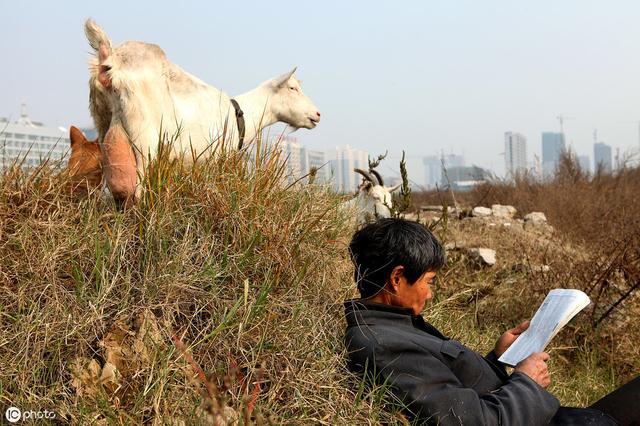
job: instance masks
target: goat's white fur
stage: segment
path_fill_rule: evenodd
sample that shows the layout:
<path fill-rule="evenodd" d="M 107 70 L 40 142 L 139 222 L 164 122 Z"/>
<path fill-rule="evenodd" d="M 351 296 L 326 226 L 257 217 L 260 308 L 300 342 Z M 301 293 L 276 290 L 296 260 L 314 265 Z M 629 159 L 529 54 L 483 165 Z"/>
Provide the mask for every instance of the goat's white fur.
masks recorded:
<path fill-rule="evenodd" d="M 369 179 L 365 176 L 360 186 L 356 195 L 351 199 L 343 203 L 343 207 L 355 213 L 357 226 L 359 227 L 374 220 L 382 218 L 387 218 L 391 216 L 391 209 L 393 206 L 392 193 L 400 188 L 401 184 L 390 187 L 386 187 L 378 182 L 376 178 Z"/>
<path fill-rule="evenodd" d="M 234 109 L 227 95 L 188 73 L 168 60 L 161 48 L 157 45 L 134 41 L 128 41 L 114 48 L 106 33 L 90 18 L 85 24 L 85 33 L 96 55 L 90 59 L 90 107 L 101 143 L 109 127 L 121 124 L 134 148 L 136 158 L 138 177 L 144 172 L 144 164 L 147 158 L 155 158 L 159 137 L 168 136 L 174 138 L 172 155 L 196 153 L 208 155 L 223 136 L 227 148 L 238 147 L 239 140 Z M 294 77 L 295 68 L 289 72 L 265 82 L 253 90 L 234 98 L 243 110 L 246 128 L 244 142 L 249 142 L 265 127 L 279 121 L 284 122 L 295 128 L 315 128 L 321 116 L 314 104 L 301 90 L 299 81 Z M 106 87 L 99 79 L 101 71 L 103 78 L 108 78 L 111 87 Z"/>

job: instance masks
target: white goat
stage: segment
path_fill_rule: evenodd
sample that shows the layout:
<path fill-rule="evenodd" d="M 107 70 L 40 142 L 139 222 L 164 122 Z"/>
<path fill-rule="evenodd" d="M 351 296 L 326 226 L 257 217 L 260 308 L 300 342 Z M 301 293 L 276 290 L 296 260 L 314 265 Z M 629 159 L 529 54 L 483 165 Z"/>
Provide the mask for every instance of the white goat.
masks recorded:
<path fill-rule="evenodd" d="M 314 128 L 320 120 L 320 114 L 310 99 L 303 94 L 298 80 L 293 76 L 295 69 L 285 74 L 267 81 L 247 93 L 235 97 L 236 107 L 229 96 L 188 73 L 169 61 L 160 46 L 131 40 L 115 48 L 104 31 L 92 19 L 85 22 L 85 32 L 91 47 L 97 52 L 90 62 L 90 107 L 104 155 L 105 179 L 115 197 L 130 200 L 134 194 L 139 195 L 140 186 L 136 184 L 136 179 L 144 174 L 146 160 L 156 158 L 158 138 L 167 135 L 174 138 L 172 155 L 187 154 L 210 155 L 221 140 L 228 149 L 240 147 L 243 141 L 251 141 L 265 127 L 280 121 L 296 128 Z"/>
<path fill-rule="evenodd" d="M 391 216 L 391 210 L 393 203 L 391 194 L 395 191 L 400 188 L 401 184 L 391 187 L 385 187 L 383 180 L 379 173 L 371 168 L 369 172 L 356 168 L 353 171 L 363 176 L 363 181 L 359 187 L 355 197 L 343 203 L 344 208 L 353 209 L 356 214 L 356 222 L 358 227 L 381 218 L 387 218 Z"/>

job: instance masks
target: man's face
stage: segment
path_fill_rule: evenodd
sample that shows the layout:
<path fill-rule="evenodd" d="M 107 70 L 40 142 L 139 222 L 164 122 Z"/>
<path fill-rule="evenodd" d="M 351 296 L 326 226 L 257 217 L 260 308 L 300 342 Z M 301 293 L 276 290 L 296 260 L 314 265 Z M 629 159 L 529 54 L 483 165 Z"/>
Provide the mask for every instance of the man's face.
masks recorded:
<path fill-rule="evenodd" d="M 433 297 L 431 286 L 436 276 L 436 272 L 425 272 L 415 283 L 410 284 L 404 276 L 403 273 L 399 278 L 399 283 L 395 290 L 395 305 L 413 309 L 413 315 L 419 315 L 424 308 L 426 301 Z"/>

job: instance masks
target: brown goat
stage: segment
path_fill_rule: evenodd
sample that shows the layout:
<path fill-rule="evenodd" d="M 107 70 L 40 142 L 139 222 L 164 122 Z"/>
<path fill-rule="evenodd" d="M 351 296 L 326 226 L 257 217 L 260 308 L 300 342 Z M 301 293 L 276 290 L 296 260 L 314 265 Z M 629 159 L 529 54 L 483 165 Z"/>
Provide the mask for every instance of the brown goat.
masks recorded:
<path fill-rule="evenodd" d="M 84 134 L 78 128 L 71 126 L 70 131 L 71 153 L 67 168 L 73 187 L 74 194 L 85 194 L 101 186 L 102 182 L 102 153 L 97 139 L 91 142 L 87 140 Z"/>

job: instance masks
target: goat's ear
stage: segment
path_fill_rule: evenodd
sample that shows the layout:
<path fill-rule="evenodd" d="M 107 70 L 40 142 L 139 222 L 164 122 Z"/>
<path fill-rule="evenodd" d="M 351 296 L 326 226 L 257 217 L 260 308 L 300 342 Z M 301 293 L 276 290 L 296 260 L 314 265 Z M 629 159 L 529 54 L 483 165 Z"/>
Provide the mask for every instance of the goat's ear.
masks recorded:
<path fill-rule="evenodd" d="M 277 88 L 282 86 L 286 84 L 296 71 L 297 67 L 294 67 L 290 72 L 286 73 L 275 78 L 272 81 L 273 86 Z"/>
<path fill-rule="evenodd" d="M 402 186 L 402 184 L 398 184 L 394 186 L 388 188 L 389 192 L 392 193 L 397 190 Z"/>
<path fill-rule="evenodd" d="M 76 145 L 77 144 L 82 144 L 86 139 L 84 135 L 79 129 L 74 126 L 71 126 L 70 131 L 70 143 L 72 147 Z"/>

